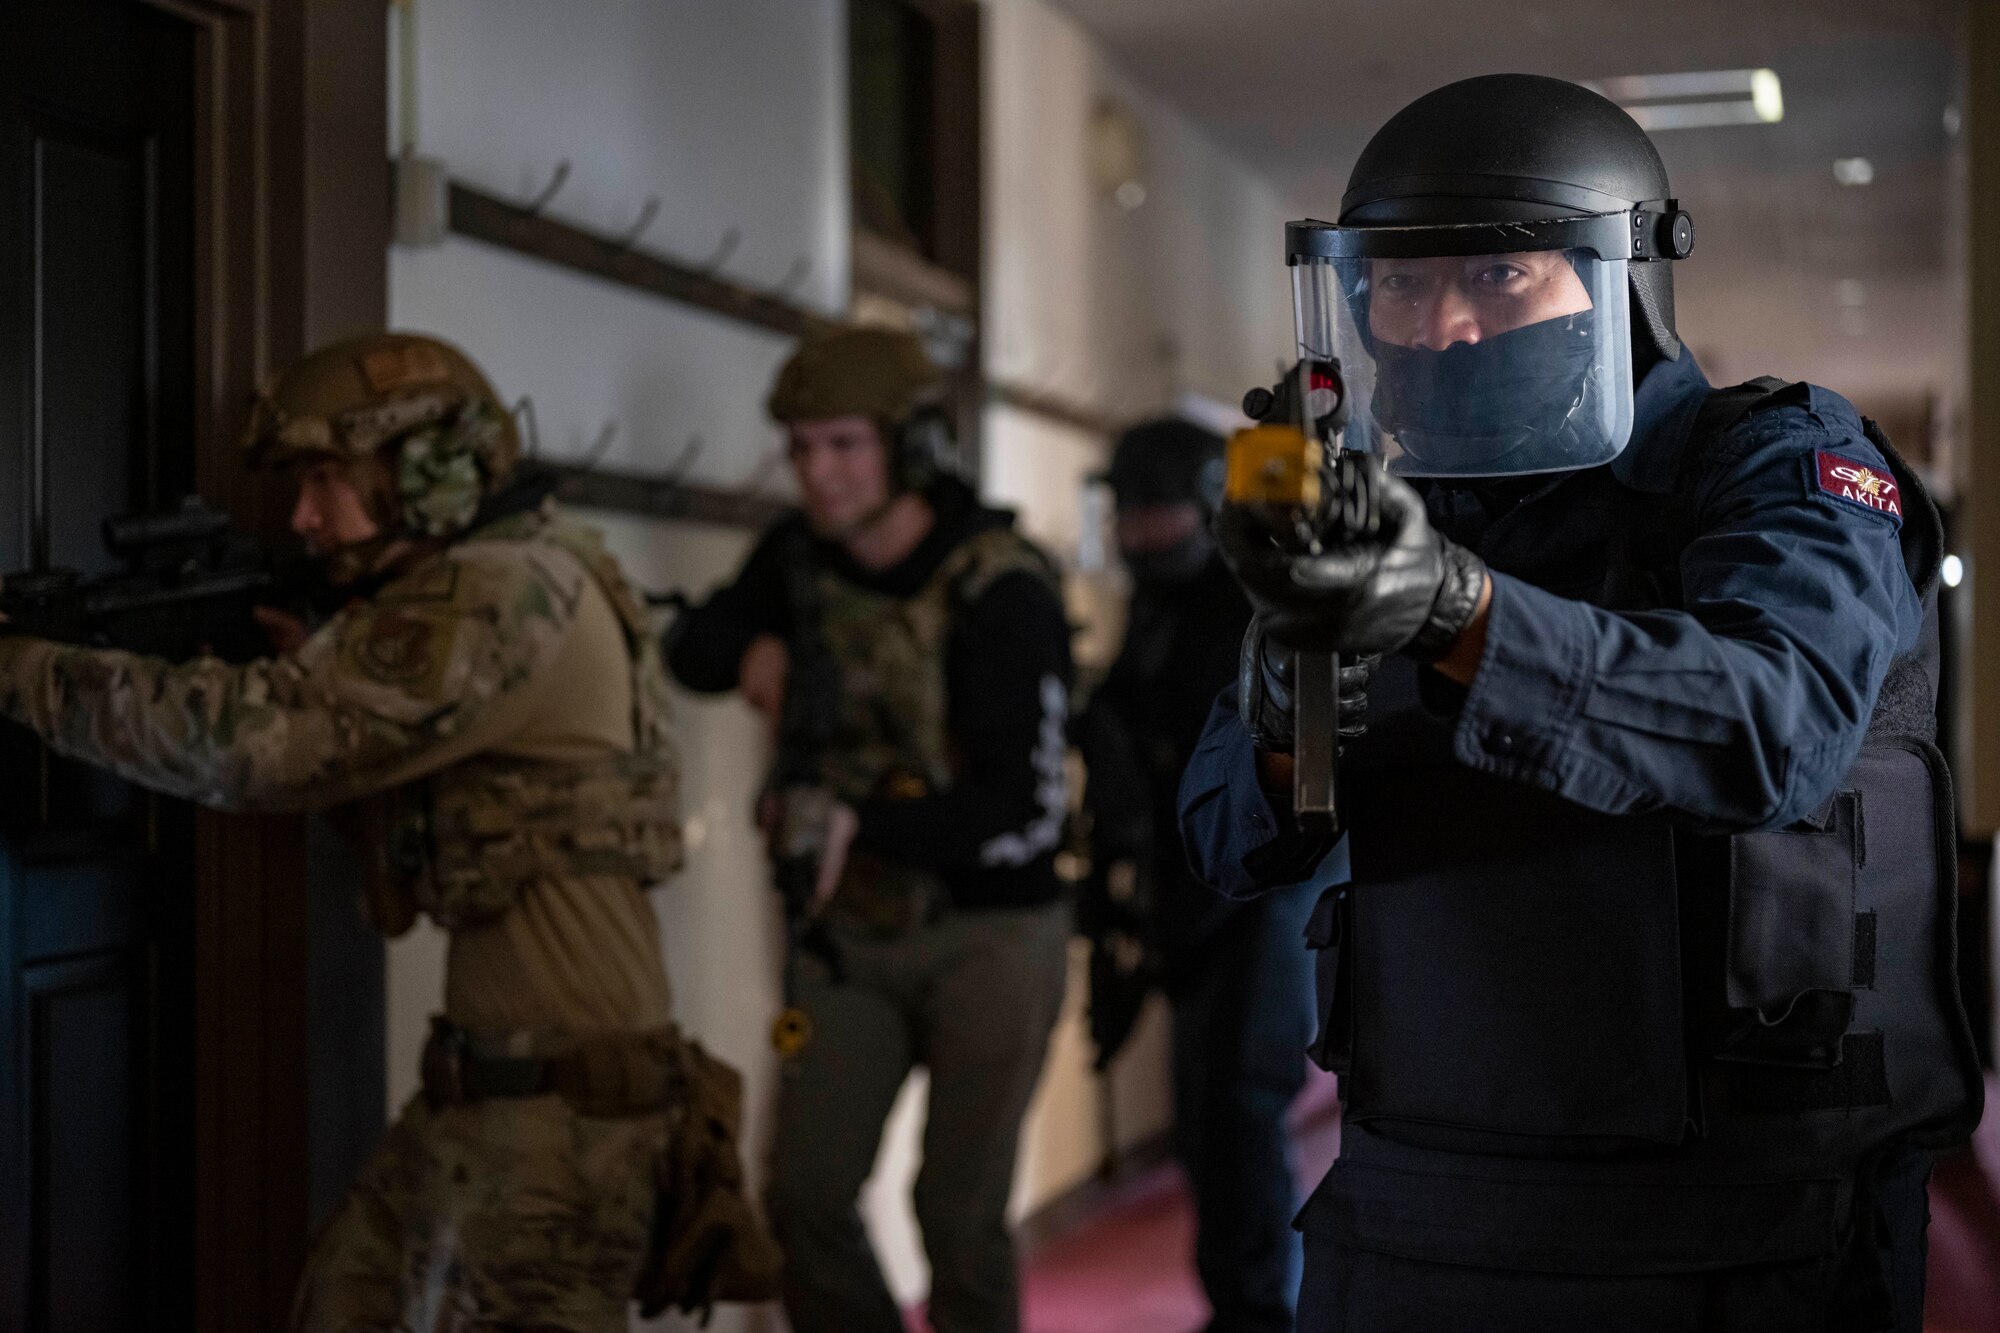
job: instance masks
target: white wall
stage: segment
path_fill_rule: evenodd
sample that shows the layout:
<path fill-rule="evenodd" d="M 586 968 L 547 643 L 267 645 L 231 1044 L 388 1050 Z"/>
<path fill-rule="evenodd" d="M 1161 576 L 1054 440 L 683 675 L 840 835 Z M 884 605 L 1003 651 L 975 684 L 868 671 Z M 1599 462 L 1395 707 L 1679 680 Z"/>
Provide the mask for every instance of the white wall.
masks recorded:
<path fill-rule="evenodd" d="M 1269 382 L 1292 342 L 1289 288 L 1283 260 L 1283 223 L 1292 215 L 1275 190 L 1224 154 L 1200 129 L 1108 62 L 1077 24 L 1046 0 L 988 0 L 985 344 L 992 376 L 1007 383 L 1039 389 L 1120 417 L 1163 411 L 1186 389 L 1235 403 L 1252 384 Z M 1104 98 L 1123 106 L 1138 124 L 1143 142 L 1145 202 L 1128 212 L 1092 182 L 1086 129 L 1094 108 Z"/>
<path fill-rule="evenodd" d="M 418 0 L 418 127 L 422 153 L 444 160 L 452 177 L 504 197 L 530 198 L 566 159 L 572 172 L 546 212 L 609 234 L 623 233 L 652 196 L 662 204 L 639 246 L 693 262 L 709 257 L 732 229 L 742 238 L 721 272 L 750 286 L 776 286 L 802 257 L 811 265 L 795 297 L 830 314 L 847 306 L 849 256 L 843 7 L 839 0 L 589 0 L 556 6 L 541 0 Z M 602 465 L 640 473 L 669 465 L 692 434 L 706 441 L 696 475 L 722 484 L 739 480 L 778 443 L 759 406 L 789 340 L 454 237 L 440 247 L 392 251 L 391 319 L 459 335 L 507 395 L 531 394 L 550 455 L 575 454 L 610 419 L 622 427 Z"/>
<path fill-rule="evenodd" d="M 640 247 L 698 262 L 735 228 L 742 240 L 723 272 L 750 285 L 775 285 L 802 255 L 811 263 L 798 297 L 832 315 L 849 303 L 844 8 L 840 0 L 418 0 L 417 71 L 419 147 L 457 178 L 504 197 L 531 197 L 565 158 L 572 174 L 547 211 L 604 233 L 621 233 L 654 195 L 662 204 Z M 1098 56 L 1084 33 L 1043 0 L 990 0 L 986 38 L 987 357 L 994 376 L 1121 417 L 1160 411 L 1189 389 L 1229 401 L 1270 374 L 1288 341 L 1288 301 L 1278 248 L 1285 212 L 1274 195 Z M 391 323 L 452 338 L 485 367 L 505 397 L 532 396 L 546 456 L 575 459 L 609 421 L 620 428 L 603 466 L 658 475 L 699 435 L 698 480 L 728 486 L 765 471 L 780 441 L 760 404 L 788 340 L 453 237 L 436 247 L 391 252 Z M 681 1022 L 747 1075 L 752 1176 L 759 1178 L 776 1069 L 765 1038 L 778 1002 L 776 910 L 746 812 L 762 771 L 763 738 L 740 702 L 680 699 L 689 831 L 688 869 L 655 898 Z M 1018 1216 L 1086 1177 L 1103 1154 L 1076 967 L 1069 996 L 1026 1133 L 1013 1210 Z M 1103 464 L 1104 440 L 998 407 L 987 424 L 988 494 L 1022 509 L 1024 527 L 1062 553 L 1075 550 L 1081 477 Z M 704 591 L 735 569 L 748 533 L 595 514 L 630 571 L 649 586 Z M 863 1208 L 897 1295 L 918 1299 L 928 1279 L 906 1199 L 921 1119 L 920 1076 L 900 1103 Z M 412 1092 L 426 1018 L 439 1004 L 444 941 L 426 925 L 390 948 L 388 1066 L 392 1109 Z M 1145 130 L 1149 200 L 1129 213 L 1102 197 L 1088 175 L 1086 133 L 1092 106 L 1106 95 L 1128 106 Z M 1152 1014 L 1118 1073 L 1122 1143 L 1165 1126 L 1164 1025 Z M 1076 580 L 1071 612 L 1094 623 L 1083 650 L 1104 657 L 1116 634 L 1113 581 Z M 772 1312 L 724 1309 L 714 1326 L 725 1331 L 781 1326 Z"/>

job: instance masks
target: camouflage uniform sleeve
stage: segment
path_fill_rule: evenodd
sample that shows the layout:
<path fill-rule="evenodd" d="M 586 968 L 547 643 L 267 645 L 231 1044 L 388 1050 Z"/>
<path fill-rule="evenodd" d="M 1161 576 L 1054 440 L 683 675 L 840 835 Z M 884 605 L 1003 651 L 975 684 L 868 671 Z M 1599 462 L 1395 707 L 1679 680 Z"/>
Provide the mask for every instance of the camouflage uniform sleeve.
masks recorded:
<path fill-rule="evenodd" d="M 505 739 L 523 721 L 533 683 L 569 629 L 584 575 L 560 553 L 514 547 L 475 553 L 461 547 L 420 567 L 375 598 L 338 614 L 293 654 L 237 666 L 209 657 L 180 664 L 120 651 L 75 647 L 29 638 L 0 638 L 0 713 L 37 731 L 57 752 L 110 769 L 133 782 L 218 808 L 248 810 L 322 809 L 426 775 Z"/>

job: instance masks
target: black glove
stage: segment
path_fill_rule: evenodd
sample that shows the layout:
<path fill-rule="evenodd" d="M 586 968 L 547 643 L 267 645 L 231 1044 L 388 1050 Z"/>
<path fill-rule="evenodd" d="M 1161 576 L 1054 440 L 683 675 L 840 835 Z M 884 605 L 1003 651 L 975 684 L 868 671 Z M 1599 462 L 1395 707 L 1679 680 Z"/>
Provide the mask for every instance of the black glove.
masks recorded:
<path fill-rule="evenodd" d="M 1128 1042 L 1147 999 L 1157 981 L 1154 968 L 1149 965 L 1142 942 L 1132 936 L 1116 935 L 1093 940 L 1089 964 L 1088 1024 L 1095 1053 L 1093 1068 L 1100 1072 L 1105 1071 Z"/>
<path fill-rule="evenodd" d="M 0 633 L 34 637 L 69 643 L 86 643 L 89 637 L 80 577 L 70 571 L 60 569 L 9 573 L 0 583 L 0 628 Z"/>
<path fill-rule="evenodd" d="M 1272 641 L 1264 632 L 1261 619 L 1253 619 L 1245 633 L 1239 666 L 1238 711 L 1260 750 L 1290 753 L 1295 735 L 1292 685 L 1294 652 Z M 1343 742 L 1361 737 L 1366 731 L 1367 687 L 1379 656 L 1341 658 L 1338 680 L 1338 734 Z"/>
<path fill-rule="evenodd" d="M 817 915 L 816 891 L 836 798 L 824 787 L 795 783 L 768 794 L 763 814 L 769 854 L 774 867 L 774 884 L 781 894 L 788 918 L 798 920 Z"/>
<path fill-rule="evenodd" d="M 1359 655 L 1401 652 L 1427 662 L 1442 656 L 1475 616 L 1485 584 L 1485 565 L 1476 555 L 1442 537 L 1428 524 L 1422 499 L 1408 484 L 1369 459 L 1343 456 L 1343 481 L 1354 487 L 1341 506 L 1344 513 L 1369 515 L 1365 531 L 1343 527 L 1322 532 L 1322 551 L 1307 555 L 1286 547 L 1267 520 L 1245 507 L 1225 506 L 1215 522 L 1220 550 L 1258 612 L 1269 638 L 1292 647 Z"/>

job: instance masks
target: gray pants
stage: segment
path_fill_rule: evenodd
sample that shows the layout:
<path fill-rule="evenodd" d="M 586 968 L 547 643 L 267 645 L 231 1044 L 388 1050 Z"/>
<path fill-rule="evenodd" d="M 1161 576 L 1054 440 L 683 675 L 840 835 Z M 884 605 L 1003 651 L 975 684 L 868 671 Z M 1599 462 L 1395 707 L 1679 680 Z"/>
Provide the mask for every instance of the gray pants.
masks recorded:
<path fill-rule="evenodd" d="M 835 985 L 818 957 L 794 959 L 794 998 L 813 1023 L 810 1041 L 784 1065 L 767 1203 L 786 1257 L 785 1304 L 795 1333 L 902 1333 L 901 1319 L 864 1231 L 855 1202 L 876 1158 L 886 1120 L 905 1077 L 919 1063 L 930 1070 L 929 1107 L 913 1203 L 933 1273 L 929 1317 L 937 1333 L 1015 1333 L 1019 1320 L 1016 1263 L 1005 1215 L 1022 1122 L 1062 1000 L 1071 912 L 1066 902 L 1031 909 L 964 912 L 891 941 L 834 928 L 845 978 Z"/>

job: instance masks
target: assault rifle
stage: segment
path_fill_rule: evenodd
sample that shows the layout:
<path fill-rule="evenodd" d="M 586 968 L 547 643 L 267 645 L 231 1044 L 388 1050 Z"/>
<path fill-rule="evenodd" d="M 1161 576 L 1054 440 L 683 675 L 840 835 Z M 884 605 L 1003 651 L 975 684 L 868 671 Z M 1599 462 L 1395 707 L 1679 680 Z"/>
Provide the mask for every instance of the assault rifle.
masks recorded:
<path fill-rule="evenodd" d="M 810 540 L 802 530 L 795 534 L 785 569 L 791 626 L 787 639 L 788 664 L 774 760 L 767 789 L 784 804 L 789 794 L 803 789 L 823 790 L 826 753 L 832 741 L 839 710 L 838 671 L 821 632 L 819 595 Z M 781 818 L 781 823 L 797 823 L 800 827 L 780 830 L 774 868 L 777 885 L 785 901 L 788 918 L 797 923 L 810 916 L 822 852 L 818 839 L 825 821 L 809 818 L 795 821 Z"/>
<path fill-rule="evenodd" d="M 766 786 L 766 799 L 775 802 L 776 827 L 772 842 L 774 882 L 783 902 L 792 947 L 785 971 L 785 1007 L 773 1029 L 773 1045 L 782 1055 L 793 1055 L 811 1038 L 811 1022 L 796 1001 L 793 969 L 795 957 L 802 952 L 819 958 L 836 984 L 845 976 L 839 949 L 814 898 L 825 850 L 826 815 L 833 798 L 825 787 L 825 761 L 837 727 L 840 703 L 838 666 L 825 642 L 820 621 L 821 607 L 810 536 L 801 528 L 787 553 L 786 579 L 791 625 L 786 641 L 788 662 L 773 765 Z"/>
<path fill-rule="evenodd" d="M 192 495 L 170 510 L 105 519 L 102 530 L 105 547 L 124 568 L 90 577 L 62 567 L 9 573 L 0 580 L 0 611 L 8 617 L 0 632 L 18 632 L 79 645 L 119 648 L 180 661 L 208 652 L 239 663 L 272 653 L 270 641 L 250 613 L 256 605 L 280 605 L 299 610 L 307 595 L 302 571 L 278 568 L 255 540 L 230 532 L 229 518 Z"/>

